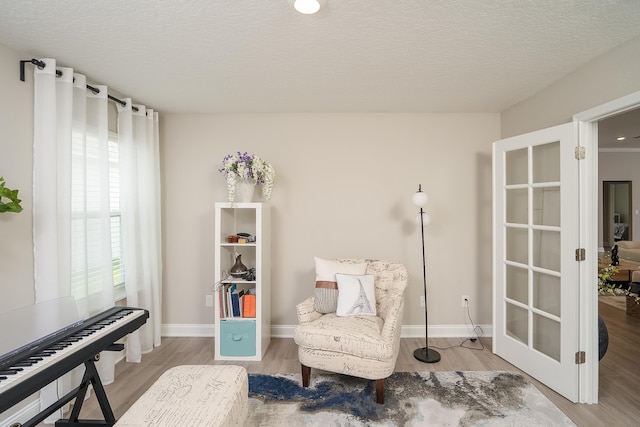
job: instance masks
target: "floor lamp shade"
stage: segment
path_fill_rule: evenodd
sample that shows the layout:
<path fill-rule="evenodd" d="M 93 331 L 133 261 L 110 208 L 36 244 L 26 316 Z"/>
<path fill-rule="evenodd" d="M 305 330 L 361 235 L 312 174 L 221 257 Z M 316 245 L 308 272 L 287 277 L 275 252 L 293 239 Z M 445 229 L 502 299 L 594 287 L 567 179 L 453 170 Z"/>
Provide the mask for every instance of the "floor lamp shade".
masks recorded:
<path fill-rule="evenodd" d="M 427 292 L 426 269 L 425 244 L 424 233 L 424 226 L 430 222 L 430 216 L 422 209 L 428 203 L 428 196 L 422 191 L 420 183 L 417 192 L 413 195 L 412 200 L 415 206 L 419 208 L 419 211 L 416 218 L 417 223 L 420 227 L 421 235 L 422 249 L 423 282 L 425 318 L 425 347 L 416 349 L 414 352 L 414 358 L 425 363 L 435 363 L 441 360 L 441 355 L 436 351 L 429 348 L 428 339 L 428 307 Z"/>

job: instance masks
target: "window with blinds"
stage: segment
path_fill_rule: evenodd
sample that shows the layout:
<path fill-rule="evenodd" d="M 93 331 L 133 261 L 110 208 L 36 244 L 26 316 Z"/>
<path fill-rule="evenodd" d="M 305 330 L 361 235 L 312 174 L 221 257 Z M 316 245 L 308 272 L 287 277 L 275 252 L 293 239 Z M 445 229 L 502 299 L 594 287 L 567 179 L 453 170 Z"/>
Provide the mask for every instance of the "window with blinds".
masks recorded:
<path fill-rule="evenodd" d="M 101 180 L 99 163 L 100 159 L 98 140 L 91 135 L 91 130 L 87 128 L 86 144 L 82 134 L 74 134 L 72 148 L 72 180 L 71 207 L 72 211 L 71 228 L 71 292 L 74 297 L 79 298 L 99 292 L 102 288 L 104 251 L 107 246 L 103 244 L 104 236 L 100 224 L 106 222 L 102 216 L 108 214 L 100 209 L 102 196 L 100 181 Z M 121 235 L 120 188 L 120 172 L 117 134 L 109 132 L 108 157 L 109 204 L 111 251 L 111 266 L 114 286 L 123 288 L 125 279 L 123 257 L 123 247 Z"/>
<path fill-rule="evenodd" d="M 111 233 L 112 260 L 113 278 L 114 286 L 119 287 L 124 287 L 125 279 L 125 272 L 123 258 L 123 244 L 121 232 L 122 222 L 120 206 L 120 174 L 119 153 L 118 136 L 114 133 L 110 133 L 109 138 L 109 177 L 110 199 Z"/>

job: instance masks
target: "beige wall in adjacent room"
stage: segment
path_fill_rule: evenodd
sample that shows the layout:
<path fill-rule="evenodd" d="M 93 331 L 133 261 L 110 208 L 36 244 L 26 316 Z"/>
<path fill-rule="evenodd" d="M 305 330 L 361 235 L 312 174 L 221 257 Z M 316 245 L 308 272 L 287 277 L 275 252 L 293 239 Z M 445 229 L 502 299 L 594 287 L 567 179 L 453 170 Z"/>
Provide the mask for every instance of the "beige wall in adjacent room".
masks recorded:
<path fill-rule="evenodd" d="M 2 99 L 0 106 L 0 176 L 4 177 L 9 188 L 18 189 L 24 211 L 20 213 L 0 213 L 0 302 L 0 313 L 34 303 L 33 253 L 32 220 L 31 212 L 32 204 L 31 189 L 32 185 L 33 97 L 33 87 L 32 72 L 27 74 L 27 82 L 22 82 L 19 78 L 19 61 L 32 58 L 11 50 L 0 44 L 0 92 Z M 32 67 L 28 66 L 28 71 L 32 71 Z"/>
<path fill-rule="evenodd" d="M 603 181 L 632 181 L 632 216 L 633 220 L 632 227 L 633 236 L 631 236 L 632 240 L 640 240 L 640 217 L 634 213 L 636 209 L 640 210 L 640 169 L 638 166 L 640 163 L 640 152 L 620 152 L 600 151 L 598 159 L 599 161 L 598 178 L 599 192 L 599 206 L 598 247 L 603 248 L 603 228 L 602 224 L 603 210 L 602 191 L 603 185 Z"/>
<path fill-rule="evenodd" d="M 226 200 L 226 184 L 218 170 L 224 155 L 238 151 L 255 153 L 274 165 L 277 173 L 272 200 L 272 325 L 296 325 L 295 305 L 312 294 L 314 286 L 314 257 L 356 257 L 382 259 L 404 263 L 409 271 L 410 282 L 406 300 L 405 325 L 424 325 L 424 313 L 418 304 L 422 289 L 421 241 L 418 227 L 414 223 L 417 210 L 410 201 L 420 182 L 431 199 L 426 208 L 432 220 L 426 231 L 429 316 L 430 325 L 461 325 L 468 321 L 460 303 L 461 295 L 470 295 L 473 320 L 482 324 L 491 323 L 491 143 L 499 138 L 500 122 L 498 114 L 325 114 L 185 115 L 167 114 L 161 120 L 161 152 L 163 177 L 164 269 L 164 324 L 204 324 L 213 322 L 213 310 L 205 306 L 205 294 L 212 293 L 214 270 L 214 202 Z"/>
<path fill-rule="evenodd" d="M 504 138 L 572 121 L 573 115 L 640 90 L 640 36 L 595 59 L 527 99 L 502 112 L 501 116 L 502 136 Z"/>

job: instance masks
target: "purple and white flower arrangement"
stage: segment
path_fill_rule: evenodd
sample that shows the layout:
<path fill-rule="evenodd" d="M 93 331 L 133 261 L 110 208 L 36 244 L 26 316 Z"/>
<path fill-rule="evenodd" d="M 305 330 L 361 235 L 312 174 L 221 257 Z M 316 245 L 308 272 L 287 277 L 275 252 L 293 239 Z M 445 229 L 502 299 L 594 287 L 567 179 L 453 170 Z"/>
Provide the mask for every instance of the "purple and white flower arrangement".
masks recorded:
<path fill-rule="evenodd" d="M 275 170 L 271 164 L 267 163 L 257 155 L 238 152 L 234 154 L 229 154 L 224 157 L 222 162 L 223 166 L 218 170 L 224 174 L 227 184 L 229 201 L 234 202 L 236 182 L 239 180 L 245 180 L 257 185 L 261 185 L 265 199 L 270 200 L 275 177 Z"/>

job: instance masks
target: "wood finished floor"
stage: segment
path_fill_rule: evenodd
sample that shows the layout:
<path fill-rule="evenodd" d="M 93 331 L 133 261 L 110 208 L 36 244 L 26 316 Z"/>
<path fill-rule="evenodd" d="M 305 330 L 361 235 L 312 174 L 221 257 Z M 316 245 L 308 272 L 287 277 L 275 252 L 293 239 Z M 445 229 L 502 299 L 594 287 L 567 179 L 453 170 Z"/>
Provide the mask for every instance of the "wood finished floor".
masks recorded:
<path fill-rule="evenodd" d="M 625 312 L 600 302 L 600 314 L 605 320 L 609 329 L 610 341 L 608 352 L 600 363 L 600 401 L 598 405 L 573 404 L 535 380 L 530 378 L 539 389 L 579 426 L 640 426 L 640 374 L 637 367 L 640 357 L 640 320 L 627 316 Z M 274 338 L 262 362 L 222 362 L 213 360 L 213 338 L 163 338 L 162 345 L 149 354 L 144 355 L 141 364 L 119 363 L 116 369 L 116 381 L 105 388 L 116 418 L 120 417 L 141 394 L 167 369 L 174 366 L 188 364 L 235 364 L 244 366 L 250 373 L 299 373 L 300 369 L 297 357 L 297 347 L 291 338 Z M 430 339 L 430 345 L 441 353 L 443 359 L 437 364 L 425 364 L 413 359 L 413 350 L 424 346 L 424 339 L 402 339 L 396 371 L 447 371 L 504 370 L 513 371 L 518 369 L 490 352 L 491 339 L 482 339 L 485 348 L 481 350 L 472 350 L 460 347 L 461 339 Z M 81 418 L 99 418 L 101 413 L 93 395 L 83 406 Z M 478 342 L 474 344 L 468 342 L 464 345 L 479 347 Z"/>

